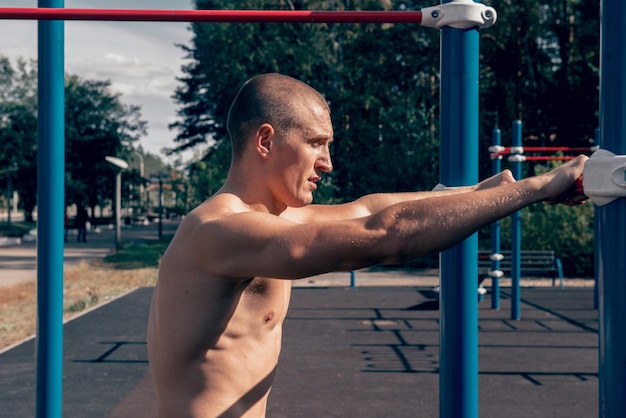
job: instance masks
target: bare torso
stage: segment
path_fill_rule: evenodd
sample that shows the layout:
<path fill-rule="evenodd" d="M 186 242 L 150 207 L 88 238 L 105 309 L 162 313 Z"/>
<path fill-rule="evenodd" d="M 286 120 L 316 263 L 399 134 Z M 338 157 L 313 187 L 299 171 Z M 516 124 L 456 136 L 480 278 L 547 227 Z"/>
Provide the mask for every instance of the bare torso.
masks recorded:
<path fill-rule="evenodd" d="M 154 293 L 149 322 L 148 348 L 151 372 L 157 393 L 159 417 L 263 417 L 277 364 L 281 345 L 282 326 L 288 307 L 291 289 L 291 281 L 262 278 L 240 279 L 220 277 L 208 271 L 192 240 L 181 238 L 189 235 L 184 221 L 161 262 L 158 282 Z"/>

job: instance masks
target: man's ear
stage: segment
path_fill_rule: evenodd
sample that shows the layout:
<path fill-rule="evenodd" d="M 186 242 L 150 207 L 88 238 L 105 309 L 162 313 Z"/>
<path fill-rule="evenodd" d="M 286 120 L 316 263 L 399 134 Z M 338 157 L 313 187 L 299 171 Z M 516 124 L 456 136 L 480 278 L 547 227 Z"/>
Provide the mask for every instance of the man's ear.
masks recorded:
<path fill-rule="evenodd" d="M 274 129 L 270 124 L 264 123 L 259 128 L 257 132 L 256 139 L 256 148 L 257 152 L 261 157 L 266 159 L 270 157 L 272 148 L 272 142 L 274 138 L 275 133 Z"/>

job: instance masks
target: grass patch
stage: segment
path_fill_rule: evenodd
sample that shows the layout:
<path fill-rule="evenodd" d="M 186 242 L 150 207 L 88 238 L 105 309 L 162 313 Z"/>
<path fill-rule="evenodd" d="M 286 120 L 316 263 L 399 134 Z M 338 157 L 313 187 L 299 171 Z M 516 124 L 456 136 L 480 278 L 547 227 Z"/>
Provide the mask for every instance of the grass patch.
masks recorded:
<path fill-rule="evenodd" d="M 24 235 L 28 234 L 28 232 L 36 227 L 36 223 L 32 222 L 12 222 L 10 227 L 7 222 L 0 222 L 0 236 L 7 237 L 21 237 Z"/>
<path fill-rule="evenodd" d="M 156 284 L 159 261 L 171 238 L 171 237 L 162 240 L 140 241 L 127 244 L 114 253 L 104 259 L 88 263 L 84 262 L 65 270 L 63 295 L 64 309 L 64 320 L 69 319 L 87 309 L 109 301 L 121 294 L 138 287 L 151 287 Z M 36 328 L 37 292 L 35 281 L 0 289 L 0 350 L 33 335 Z"/>
<path fill-rule="evenodd" d="M 158 266 L 159 260 L 167 248 L 172 237 L 166 239 L 136 242 L 132 242 L 124 245 L 113 253 L 104 258 L 103 262 L 116 269 L 137 269 L 149 267 L 154 267 Z"/>

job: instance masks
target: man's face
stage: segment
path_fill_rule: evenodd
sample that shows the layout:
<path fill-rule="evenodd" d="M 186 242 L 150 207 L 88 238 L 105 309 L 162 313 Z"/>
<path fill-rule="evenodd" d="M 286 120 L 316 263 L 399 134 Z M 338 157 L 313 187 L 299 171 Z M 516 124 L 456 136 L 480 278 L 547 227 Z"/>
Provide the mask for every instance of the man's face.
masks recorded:
<path fill-rule="evenodd" d="M 290 207 L 300 207 L 311 203 L 313 199 L 313 191 L 317 189 L 317 183 L 321 178 L 322 173 L 332 171 L 332 165 L 329 146 L 333 140 L 333 130 L 330 115 L 327 108 L 320 106 L 313 106 L 303 113 L 303 121 L 300 127 L 293 129 L 285 134 L 280 140 L 276 151 L 277 167 L 280 172 L 280 186 L 276 188 L 277 198 Z"/>

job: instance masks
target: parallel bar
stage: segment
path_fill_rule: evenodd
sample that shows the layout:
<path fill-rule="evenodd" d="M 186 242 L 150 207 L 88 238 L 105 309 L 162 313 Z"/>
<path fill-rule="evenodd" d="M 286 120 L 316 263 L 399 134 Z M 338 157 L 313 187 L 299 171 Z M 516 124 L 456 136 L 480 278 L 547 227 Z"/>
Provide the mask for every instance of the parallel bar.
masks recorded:
<path fill-rule="evenodd" d="M 138 10 L 106 9 L 70 9 L 18 8 L 0 8 L 0 19 L 33 20 L 87 20 L 110 21 L 195 22 L 206 22 L 291 23 L 407 23 L 420 24 L 422 20 L 422 12 L 416 11 L 397 12 L 391 11 L 294 11 L 242 10 Z"/>
<path fill-rule="evenodd" d="M 600 375 L 599 396 L 599 416 L 607 418 L 624 416 L 624 396 L 626 392 L 626 329 L 624 322 L 626 315 L 626 206 L 626 198 L 620 198 L 597 209 L 596 213 L 599 217 L 599 264 L 598 268 L 599 288 L 599 368 Z M 623 30 L 626 25 L 626 2 L 619 0 L 602 0 L 601 5 L 600 113 L 600 144 L 602 148 L 620 155 L 626 154 L 626 45 L 623 38 Z"/>
<path fill-rule="evenodd" d="M 64 207 L 65 203 L 64 178 L 65 151 L 64 134 L 64 22 L 59 21 L 38 22 L 38 100 L 39 104 L 38 121 L 38 170 L 37 175 L 38 187 L 37 210 L 37 296 L 38 300 L 37 323 L 37 376 L 36 409 L 38 418 L 60 418 L 62 413 L 63 315 L 63 285 Z M 63 7 L 63 0 L 39 0 L 39 5 L 49 7 Z"/>
<path fill-rule="evenodd" d="M 511 226 L 512 230 L 511 237 L 512 240 L 511 245 L 511 295 L 510 318 L 514 320 L 519 320 L 521 316 L 520 310 L 521 296 L 521 290 L 520 286 L 521 276 L 521 211 L 517 211 L 511 215 Z M 512 147 L 522 147 L 522 122 L 519 120 L 515 120 L 512 125 L 513 132 Z M 511 167 L 513 176 L 516 180 L 520 180 L 522 176 L 522 162 L 514 162 Z"/>
<path fill-rule="evenodd" d="M 440 377 L 440 397 L 439 409 L 441 418 L 478 418 L 478 313 L 477 276 L 478 240 L 475 234 L 458 245 L 440 254 L 441 293 L 440 316 L 441 320 Z M 451 186 L 463 186 L 478 183 L 478 98 L 479 38 L 477 29 L 462 30 L 445 27 L 441 33 L 441 58 L 440 177 L 442 183 Z"/>

